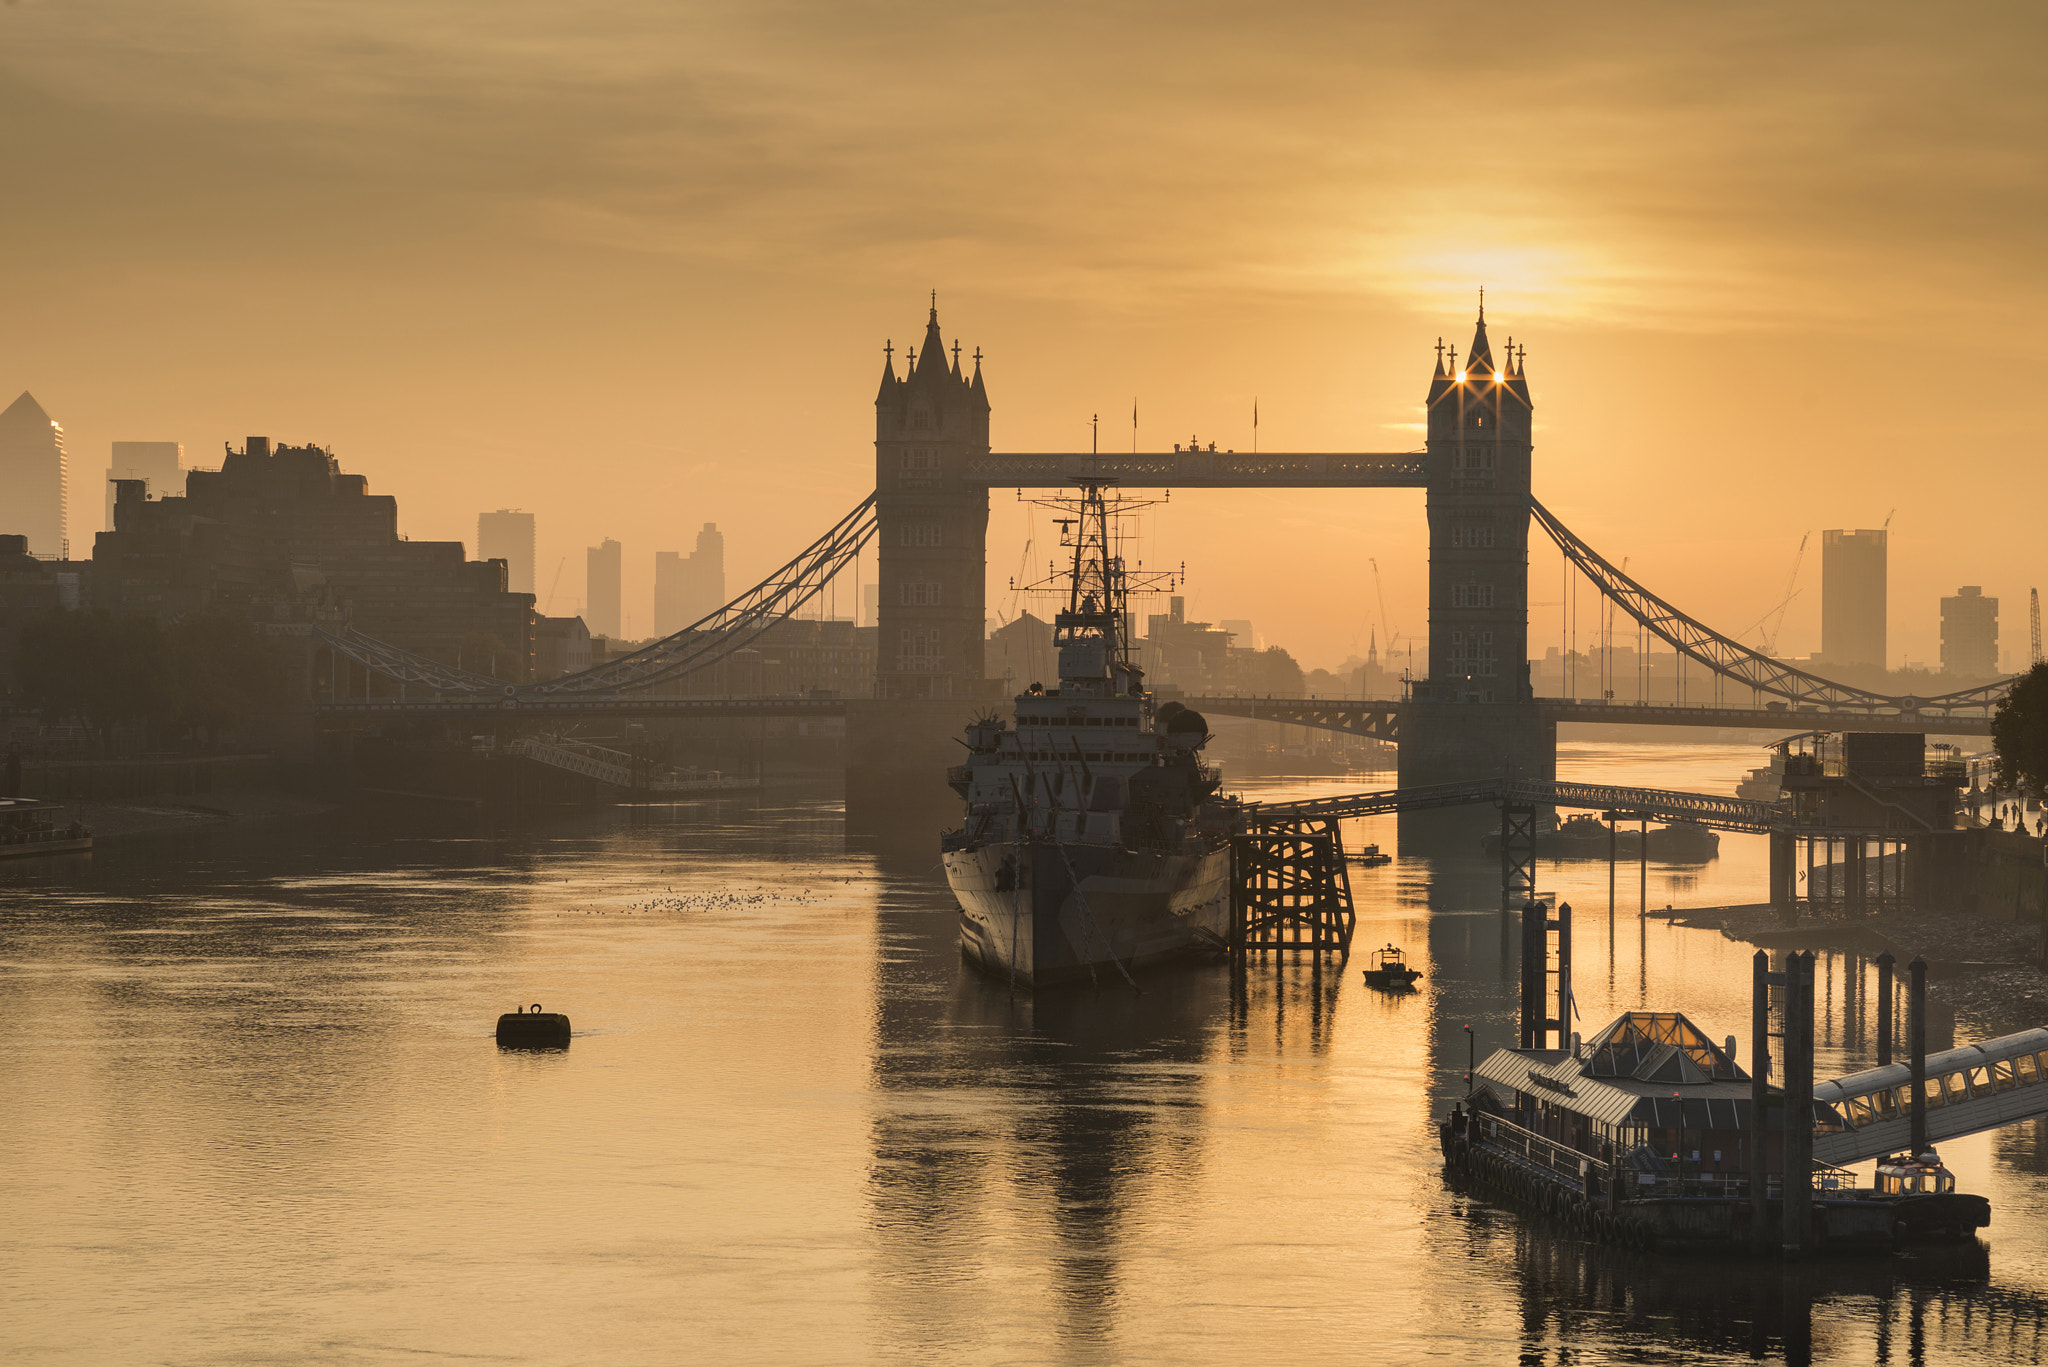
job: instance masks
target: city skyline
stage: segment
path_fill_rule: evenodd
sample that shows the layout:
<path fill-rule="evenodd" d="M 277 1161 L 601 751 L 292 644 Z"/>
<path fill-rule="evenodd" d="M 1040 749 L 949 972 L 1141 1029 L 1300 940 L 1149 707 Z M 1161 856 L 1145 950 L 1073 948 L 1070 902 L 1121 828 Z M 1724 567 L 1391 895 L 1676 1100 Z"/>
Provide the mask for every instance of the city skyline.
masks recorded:
<path fill-rule="evenodd" d="M 1218 18 L 1162 39 L 1134 15 L 978 13 L 927 26 L 911 15 L 848 9 L 785 32 L 743 7 L 686 21 L 634 3 L 594 16 L 447 8 L 394 34 L 377 7 L 247 25 L 230 2 L 180 20 L 116 2 L 122 24 L 91 28 L 70 8 L 28 3 L 0 11 L 0 70 L 48 109 L 31 165 L 45 192 L 0 206 L 0 226 L 39 272 L 15 292 L 0 381 L 35 393 L 95 465 L 111 439 L 159 432 L 202 454 L 250 429 L 324 443 L 405 503 L 408 536 L 465 539 L 480 504 L 548 509 L 544 566 L 610 535 L 647 556 L 711 513 L 734 540 L 731 581 L 751 583 L 866 488 L 873 381 L 884 342 L 910 343 L 934 286 L 952 332 L 986 352 L 997 449 L 1085 449 L 1097 414 L 1105 445 L 1124 445 L 1134 395 L 1147 447 L 1199 436 L 1245 450 L 1256 399 L 1265 450 L 1413 448 L 1432 344 L 1468 328 L 1478 287 L 1529 354 L 1540 497 L 1703 621 L 1748 623 L 1776 603 L 1803 532 L 1892 522 L 1894 587 L 1930 604 L 1893 620 L 1894 654 L 1938 658 L 1937 595 L 1963 579 L 2017 601 L 2038 577 L 2017 512 L 2040 495 L 2025 415 L 2041 381 L 2016 366 L 2008 402 L 1975 403 L 1985 365 L 2038 314 L 2045 273 L 2031 249 L 2044 144 L 2022 56 L 2038 47 L 2038 17 L 2004 11 L 1959 34 L 1906 5 L 1866 8 L 1850 40 L 1817 17 L 1744 5 L 1702 35 L 1683 13 L 1586 5 L 1496 16 L 1482 50 L 1445 43 L 1439 19 L 1340 8 Z M 1254 616 L 1276 641 L 1369 634 L 1351 587 L 1377 557 L 1399 629 L 1421 620 L 1424 531 L 1418 499 L 1185 496 L 1160 515 L 1160 557 L 1203 556 L 1204 615 Z M 954 119 L 906 118 L 866 92 L 909 59 L 921 70 L 918 101 L 961 111 Z M 1024 547 L 1023 515 L 999 499 L 989 541 L 991 597 Z M 1818 592 L 1788 610 L 1783 648 L 1804 655 L 1818 642 Z M 220 51 L 219 77 L 195 91 L 178 56 L 196 44 Z M 1044 118 L 1048 91 L 1112 90 L 1101 105 Z M 1928 469 L 1962 466 L 2008 494 L 1922 483 Z M 226 223 L 211 205 L 254 198 L 300 208 Z M 645 559 L 628 567 L 630 617 L 652 621 Z M 319 320 L 288 349 L 271 344 L 279 315 Z M 470 111 L 454 125 L 416 113 L 445 98 Z M 1973 526 L 1970 564 L 1949 529 Z"/>

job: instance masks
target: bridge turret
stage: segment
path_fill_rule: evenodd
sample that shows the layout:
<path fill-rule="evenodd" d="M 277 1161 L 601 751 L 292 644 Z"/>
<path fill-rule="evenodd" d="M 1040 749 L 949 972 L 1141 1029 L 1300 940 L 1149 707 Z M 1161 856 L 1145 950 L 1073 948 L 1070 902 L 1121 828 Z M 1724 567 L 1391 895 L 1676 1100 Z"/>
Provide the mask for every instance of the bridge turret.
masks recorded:
<path fill-rule="evenodd" d="M 876 402 L 876 478 L 878 529 L 877 695 L 883 697 L 974 697 L 982 691 L 987 491 L 964 480 L 968 459 L 989 452 L 989 402 L 976 351 L 971 380 L 963 372 L 958 343 L 948 352 L 933 300 L 922 345 L 909 354 L 905 375 L 897 379 L 890 351 Z"/>
<path fill-rule="evenodd" d="M 1443 364 L 1442 350 L 1428 390 L 1428 516 L 1431 534 L 1429 676 L 1417 695 L 1436 700 L 1466 702 L 1522 702 L 1532 697 L 1527 666 L 1527 558 L 1531 457 L 1532 407 L 1525 378 L 1517 369 L 1512 343 L 1498 362 L 1492 351 L 1482 304 L 1473 339 L 1462 363 Z"/>

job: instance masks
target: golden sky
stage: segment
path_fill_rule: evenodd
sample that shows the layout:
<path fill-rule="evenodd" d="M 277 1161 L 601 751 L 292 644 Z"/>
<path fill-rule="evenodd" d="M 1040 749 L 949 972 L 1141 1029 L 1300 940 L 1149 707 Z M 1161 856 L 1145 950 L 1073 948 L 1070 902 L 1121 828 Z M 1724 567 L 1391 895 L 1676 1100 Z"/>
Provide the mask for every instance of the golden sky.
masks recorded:
<path fill-rule="evenodd" d="M 1125 446 L 1134 395 L 1150 450 L 1190 436 L 1246 450 L 1255 395 L 1265 450 L 1396 450 L 1414 447 L 1436 338 L 1466 343 L 1481 284 L 1494 334 L 1524 343 L 1538 413 L 1537 496 L 1606 553 L 1696 616 L 1739 630 L 1780 599 L 1803 530 L 1892 524 L 1892 661 L 1938 659 L 1936 598 L 1970 582 L 2005 600 L 2003 642 L 2025 651 L 2025 591 L 2042 579 L 2041 363 L 2031 353 L 2044 287 L 2045 14 L 2038 5 L 1577 3 L 1511 6 L 740 3 L 306 0 L 8 0 L 0 4 L 0 404 L 26 387 L 64 424 L 72 454 L 75 544 L 96 530 L 110 440 L 181 440 L 200 462 L 249 433 L 326 444 L 400 504 L 409 536 L 473 540 L 478 510 L 514 505 L 539 514 L 541 596 L 564 558 L 555 612 L 580 608 L 585 545 L 624 541 L 634 628 L 648 629 L 652 556 L 719 522 L 735 589 L 789 555 L 872 484 L 872 399 L 884 340 L 915 342 L 932 287 L 948 334 L 985 351 L 997 450 L 1084 449 L 1091 412 Z M 1180 493 L 1149 530 L 1148 559 L 1187 562 L 1198 615 L 1247 618 L 1310 665 L 1333 665 L 1378 622 L 1368 557 L 1379 559 L 1395 631 L 1422 630 L 1425 546 L 1419 493 Z M 1026 519 L 1005 491 L 991 526 L 991 605 L 1007 609 Z M 1818 537 L 1780 648 L 1818 646 Z M 1536 550 L 1534 598 L 1555 602 L 1556 554 Z M 1558 639 L 1555 607 L 1535 609 L 1532 652 Z"/>

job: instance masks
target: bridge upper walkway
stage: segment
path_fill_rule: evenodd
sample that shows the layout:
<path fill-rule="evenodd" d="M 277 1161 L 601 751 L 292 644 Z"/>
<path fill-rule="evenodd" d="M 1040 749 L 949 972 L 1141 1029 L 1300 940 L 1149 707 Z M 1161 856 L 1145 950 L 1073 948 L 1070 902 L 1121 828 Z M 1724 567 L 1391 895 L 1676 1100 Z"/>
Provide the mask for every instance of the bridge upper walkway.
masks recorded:
<path fill-rule="evenodd" d="M 1086 480 L 1105 480 L 1126 486 L 1175 488 L 1425 488 L 1428 482 L 1427 452 L 1377 453 L 1248 453 L 1189 450 L 1166 453 L 993 453 L 968 459 L 966 478 L 970 484 L 1014 488 L 1061 488 Z"/>

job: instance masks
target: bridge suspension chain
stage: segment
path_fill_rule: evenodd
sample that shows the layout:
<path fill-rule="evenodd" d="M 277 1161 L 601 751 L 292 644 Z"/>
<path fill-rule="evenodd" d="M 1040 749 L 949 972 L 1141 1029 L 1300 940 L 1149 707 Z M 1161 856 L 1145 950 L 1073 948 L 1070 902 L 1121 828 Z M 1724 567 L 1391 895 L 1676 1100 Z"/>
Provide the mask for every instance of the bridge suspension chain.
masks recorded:
<path fill-rule="evenodd" d="M 522 688 L 521 693 L 541 697 L 575 693 L 609 693 L 642 689 L 679 678 L 712 665 L 755 640 L 817 597 L 877 533 L 875 497 L 872 493 L 839 522 L 763 581 L 707 616 L 631 654 L 592 669 Z"/>
<path fill-rule="evenodd" d="M 315 637 L 336 654 L 397 683 L 420 685 L 442 695 L 500 694 L 526 698 L 563 698 L 639 691 L 708 668 L 748 645 L 813 601 L 874 537 L 878 528 L 874 494 L 870 494 L 836 524 L 767 578 L 705 617 L 631 654 L 581 672 L 538 683 L 518 685 L 453 667 L 354 630 L 339 634 L 317 631 Z"/>
<path fill-rule="evenodd" d="M 1556 544 L 1599 591 L 1665 643 L 1717 673 L 1793 704 L 1888 709 L 1910 713 L 1993 707 L 2009 689 L 2009 681 L 1932 697 L 1896 697 L 1826 679 L 1772 658 L 1719 633 L 1681 611 L 1615 567 L 1532 498 L 1531 513 Z"/>

